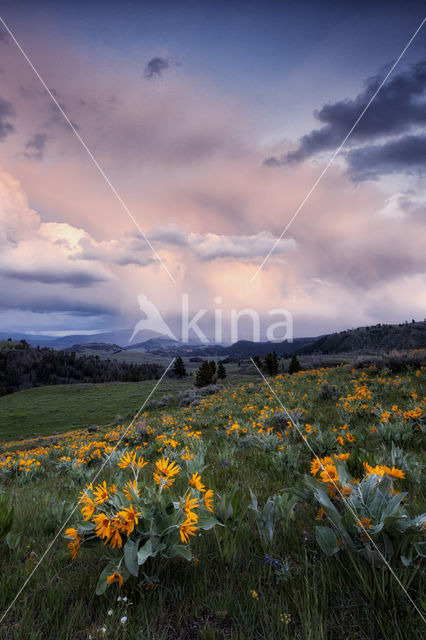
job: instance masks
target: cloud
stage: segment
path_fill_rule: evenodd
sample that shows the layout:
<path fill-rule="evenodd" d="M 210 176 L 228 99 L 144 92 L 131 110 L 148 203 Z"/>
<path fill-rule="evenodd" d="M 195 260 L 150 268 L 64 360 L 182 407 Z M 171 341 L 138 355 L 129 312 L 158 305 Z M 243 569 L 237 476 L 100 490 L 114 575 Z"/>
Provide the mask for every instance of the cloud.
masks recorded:
<path fill-rule="evenodd" d="M 347 143 L 352 146 L 368 141 L 402 134 L 412 128 L 417 128 L 426 125 L 426 59 L 410 65 L 407 69 L 390 77 L 377 95 L 365 114 L 357 125 Z M 297 149 L 279 156 L 274 156 L 266 159 L 264 165 L 271 166 L 300 162 L 316 154 L 338 147 L 350 130 L 378 88 L 383 79 L 384 72 L 367 80 L 365 89 L 353 100 L 348 99 L 329 104 L 314 112 L 316 119 L 325 126 L 315 129 L 301 138 Z"/>
<path fill-rule="evenodd" d="M 376 179 L 382 175 L 405 172 L 422 174 L 426 171 L 426 135 L 406 135 L 396 140 L 392 140 L 380 145 L 371 145 L 354 149 L 348 152 L 345 156 L 352 179 L 358 182 L 370 179 Z"/>
<path fill-rule="evenodd" d="M 154 57 L 148 62 L 144 70 L 144 78 L 151 78 L 161 76 L 163 72 L 171 66 L 170 60 L 164 58 L 158 57 Z"/>
<path fill-rule="evenodd" d="M 175 224 L 171 224 L 166 227 L 159 229 L 154 229 L 149 235 L 149 239 L 155 242 L 159 242 L 175 246 L 188 246 L 188 238 L 186 233 Z"/>
<path fill-rule="evenodd" d="M 202 234 L 190 234 L 188 239 L 190 248 L 196 257 L 201 261 L 210 261 L 218 259 L 232 259 L 240 261 L 257 261 L 258 258 L 263 259 L 272 248 L 277 240 L 279 241 L 274 251 L 274 256 L 287 254 L 296 250 L 296 244 L 294 240 L 289 238 L 279 240 L 271 233 L 267 231 L 262 231 L 253 236 L 241 235 L 226 236 L 213 233 Z"/>
<path fill-rule="evenodd" d="M 47 134 L 41 133 L 36 133 L 25 145 L 26 150 L 23 154 L 27 159 L 40 161 L 44 157 L 44 153 L 48 137 Z"/>
<path fill-rule="evenodd" d="M 292 237 L 280 240 L 268 231 L 262 231 L 254 235 L 227 235 L 208 232 L 203 234 L 197 233 L 186 233 L 174 224 L 162 229 L 155 229 L 149 235 L 150 239 L 160 243 L 164 246 L 174 246 L 186 248 L 192 253 L 195 258 L 202 262 L 209 262 L 219 259 L 256 262 L 259 258 L 263 259 L 277 242 L 273 256 L 284 255 L 296 250 L 296 244 Z"/>
<path fill-rule="evenodd" d="M 74 259 L 80 254 L 80 240 L 88 234 L 82 230 L 65 223 L 43 222 L 35 211 L 29 208 L 26 196 L 21 187 L 19 182 L 6 172 L 0 172 L 0 241 L 2 248 L 0 256 L 0 276 L 26 282 L 36 282 L 44 284 L 63 284 L 75 287 L 87 287 L 96 283 L 109 281 L 112 276 L 103 264 Z"/>
<path fill-rule="evenodd" d="M 15 116 L 15 110 L 12 104 L 6 100 L 0 97 L 0 141 L 5 139 L 8 135 L 14 131 L 14 127 L 8 122 L 7 123 L 8 118 Z"/>

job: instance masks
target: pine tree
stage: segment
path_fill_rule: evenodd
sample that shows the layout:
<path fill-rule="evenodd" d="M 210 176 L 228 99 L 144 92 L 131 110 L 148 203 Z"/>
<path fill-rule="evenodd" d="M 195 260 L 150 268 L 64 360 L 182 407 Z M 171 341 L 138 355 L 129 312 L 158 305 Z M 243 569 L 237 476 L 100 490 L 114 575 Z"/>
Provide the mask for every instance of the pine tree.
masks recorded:
<path fill-rule="evenodd" d="M 263 367 L 267 375 L 273 376 L 277 375 L 278 371 L 278 360 L 276 352 L 271 352 L 266 355 L 264 360 Z"/>
<path fill-rule="evenodd" d="M 196 374 L 195 387 L 202 387 L 207 386 L 212 383 L 212 370 L 209 362 L 204 360 L 198 369 Z"/>
<path fill-rule="evenodd" d="M 293 355 L 289 365 L 288 373 L 291 374 L 299 372 L 301 370 L 301 366 L 296 356 L 297 355 Z"/>
<path fill-rule="evenodd" d="M 217 374 L 218 379 L 223 380 L 227 377 L 227 374 L 226 369 L 222 362 L 219 362 Z"/>
<path fill-rule="evenodd" d="M 181 378 L 186 377 L 187 374 L 185 366 L 182 358 L 180 356 L 175 359 L 173 370 L 173 373 L 176 377 Z"/>
<path fill-rule="evenodd" d="M 252 357 L 253 362 L 260 371 L 262 371 L 263 367 L 263 364 L 259 356 L 256 355 Z"/>
<path fill-rule="evenodd" d="M 216 364 L 214 360 L 212 360 L 209 362 L 210 370 L 211 368 L 212 377 L 213 379 L 216 375 Z"/>

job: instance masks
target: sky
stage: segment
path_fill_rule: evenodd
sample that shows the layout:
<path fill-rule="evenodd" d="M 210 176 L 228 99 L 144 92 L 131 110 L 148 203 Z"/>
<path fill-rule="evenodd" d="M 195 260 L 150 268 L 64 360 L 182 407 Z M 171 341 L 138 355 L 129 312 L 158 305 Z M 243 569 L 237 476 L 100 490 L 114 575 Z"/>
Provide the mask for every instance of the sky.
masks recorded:
<path fill-rule="evenodd" d="M 146 296 L 179 338 L 183 295 L 191 317 L 203 309 L 203 332 L 211 337 L 221 313 L 224 341 L 230 341 L 230 314 L 249 309 L 261 319 L 262 340 L 276 310 L 285 310 L 295 337 L 321 334 L 358 326 L 426 318 L 426 197 L 424 187 L 426 160 L 426 24 L 422 27 L 329 167 L 329 162 L 425 17 L 423 2 L 325 2 L 190 2 L 25 2 L 5 0 L 0 15 L 16 40 L 0 24 L 0 331 L 66 334 L 132 328 L 142 316 L 137 296 Z M 247 315 L 238 338 L 251 338 L 251 316 Z M 283 234 L 303 201 L 304 205 Z"/>

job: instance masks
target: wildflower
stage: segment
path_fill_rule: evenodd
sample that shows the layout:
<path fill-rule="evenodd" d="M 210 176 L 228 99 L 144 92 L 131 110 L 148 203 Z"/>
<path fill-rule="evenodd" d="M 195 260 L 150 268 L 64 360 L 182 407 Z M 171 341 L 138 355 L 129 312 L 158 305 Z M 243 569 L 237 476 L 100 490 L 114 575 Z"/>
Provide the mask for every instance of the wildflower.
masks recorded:
<path fill-rule="evenodd" d="M 180 468 L 172 460 L 169 464 L 169 458 L 162 458 L 156 462 L 156 469 L 153 474 L 154 479 L 157 484 L 162 486 L 166 488 L 171 486 L 175 479 L 174 476 L 180 472 Z"/>
<path fill-rule="evenodd" d="M 208 489 L 205 494 L 204 497 L 204 502 L 206 509 L 212 513 L 213 513 L 213 496 L 214 494 L 212 489 Z"/>
<path fill-rule="evenodd" d="M 120 589 L 123 583 L 123 578 L 120 572 L 116 571 L 114 573 L 108 576 L 107 577 L 107 583 L 110 585 L 114 583 L 114 582 L 118 582 L 118 585 Z"/>
<path fill-rule="evenodd" d="M 132 504 L 130 507 L 124 509 L 117 513 L 117 517 L 121 519 L 123 523 L 122 527 L 126 532 L 129 536 L 133 531 L 136 524 L 138 524 L 138 516 L 142 515 L 141 512 L 135 512 Z"/>
<path fill-rule="evenodd" d="M 127 452 L 121 456 L 120 460 L 117 464 L 120 468 L 124 469 L 127 468 L 133 464 L 135 460 L 135 455 L 134 453 Z"/>
<path fill-rule="evenodd" d="M 316 515 L 316 519 L 320 520 L 324 519 L 326 514 L 325 515 L 325 510 L 321 507 L 320 507 Z"/>
<path fill-rule="evenodd" d="M 366 517 L 362 517 L 357 520 L 356 525 L 364 529 L 371 529 L 372 527 L 371 523 L 371 519 Z"/>
<path fill-rule="evenodd" d="M 314 476 L 317 474 L 321 467 L 321 463 L 319 458 L 315 458 L 311 463 L 310 470 L 311 475 L 315 475 Z"/>
<path fill-rule="evenodd" d="M 287 624 L 287 625 L 291 623 L 291 615 L 286 613 L 280 615 L 280 621 L 283 623 Z"/>
<path fill-rule="evenodd" d="M 341 453 L 339 454 L 335 454 L 335 457 L 343 461 L 345 461 L 350 458 L 350 453 Z"/>
<path fill-rule="evenodd" d="M 205 490 L 205 485 L 202 484 L 201 479 L 201 475 L 196 472 L 194 473 L 193 473 L 189 481 L 189 485 L 202 492 L 206 491 Z"/>
<path fill-rule="evenodd" d="M 124 616 L 120 618 L 120 623 L 124 625 L 127 621 L 127 617 L 125 616 Z"/>
<path fill-rule="evenodd" d="M 320 474 L 322 482 L 334 482 L 334 483 L 339 481 L 339 476 L 336 469 L 335 469 L 334 465 L 325 465 L 324 469 Z"/>
<path fill-rule="evenodd" d="M 137 484 L 136 480 L 134 479 L 135 480 L 130 480 L 125 484 L 123 488 L 123 492 L 128 500 L 132 501 L 135 494 L 138 498 L 140 493 Z"/>
<path fill-rule="evenodd" d="M 71 539 L 67 546 L 69 550 L 71 557 L 74 560 L 78 556 L 80 545 L 82 538 L 78 533 L 78 532 L 75 528 L 71 527 L 65 531 L 65 536 Z"/>
<path fill-rule="evenodd" d="M 192 510 L 198 507 L 199 503 L 197 498 L 192 498 L 192 492 L 189 492 L 184 503 L 183 502 L 182 507 L 186 515 L 188 521 L 197 522 L 198 520 L 198 515 Z"/>
<path fill-rule="evenodd" d="M 405 479 L 405 475 L 403 471 L 393 466 L 391 470 L 389 467 L 385 467 L 385 474 L 389 476 L 395 478 Z"/>
<path fill-rule="evenodd" d="M 111 520 L 110 531 L 110 543 L 112 548 L 115 549 L 116 547 L 121 548 L 122 546 L 122 538 L 120 534 L 120 530 L 123 526 L 120 518 L 114 518 Z"/>
<path fill-rule="evenodd" d="M 95 504 L 92 499 L 83 492 L 82 493 L 81 497 L 78 502 L 84 505 L 81 508 L 81 513 L 85 521 L 90 520 L 94 512 L 95 508 Z"/>
<path fill-rule="evenodd" d="M 181 455 L 181 459 L 185 461 L 189 461 L 190 460 L 194 457 L 194 453 L 191 453 L 186 445 L 185 449 L 185 453 Z"/>
<path fill-rule="evenodd" d="M 111 535 L 111 522 L 108 516 L 102 513 L 100 513 L 92 518 L 92 521 L 96 524 L 95 531 L 96 535 L 101 538 L 105 538 L 105 543 L 108 541 Z"/>
<path fill-rule="evenodd" d="M 344 443 L 344 439 L 343 437 L 339 435 L 336 439 L 337 439 L 338 442 L 342 447 Z"/>
<path fill-rule="evenodd" d="M 349 485 L 345 485 L 341 487 L 341 492 L 343 496 L 350 496 L 352 492 L 352 487 Z"/>
<path fill-rule="evenodd" d="M 113 612 L 113 610 L 111 609 L 106 613 L 110 616 L 112 616 Z"/>
<path fill-rule="evenodd" d="M 253 599 L 257 599 L 259 598 L 259 594 L 254 590 L 251 590 L 250 592 Z"/>
<path fill-rule="evenodd" d="M 195 536 L 195 532 L 197 529 L 193 521 L 192 521 L 188 519 L 182 523 L 180 527 L 180 538 L 183 543 L 187 543 L 187 545 L 190 541 L 189 535 L 190 536 Z"/>
<path fill-rule="evenodd" d="M 97 504 L 101 504 L 107 500 L 109 499 L 108 490 L 107 491 L 106 481 L 104 481 L 103 484 L 99 484 L 93 491 L 95 495 L 95 501 Z"/>
<path fill-rule="evenodd" d="M 357 440 L 356 439 L 353 434 L 349 433 L 346 433 L 346 437 L 349 442 L 353 443 Z"/>

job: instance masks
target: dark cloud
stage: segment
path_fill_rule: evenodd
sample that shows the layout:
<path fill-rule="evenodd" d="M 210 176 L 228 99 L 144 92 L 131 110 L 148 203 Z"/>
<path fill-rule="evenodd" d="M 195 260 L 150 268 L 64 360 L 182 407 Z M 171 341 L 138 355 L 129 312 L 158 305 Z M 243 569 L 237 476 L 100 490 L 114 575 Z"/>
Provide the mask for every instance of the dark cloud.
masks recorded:
<path fill-rule="evenodd" d="M 165 228 L 153 230 L 150 234 L 149 239 L 155 242 L 159 242 L 174 246 L 188 246 L 188 241 L 187 234 L 181 229 L 175 225 L 172 224 Z"/>
<path fill-rule="evenodd" d="M 370 179 L 376 179 L 381 175 L 385 175 L 402 172 L 415 173 L 426 173 L 426 135 L 407 135 L 380 145 L 370 145 L 353 149 L 346 154 L 346 159 L 351 177 L 354 181 L 358 182 Z"/>
<path fill-rule="evenodd" d="M 167 69 L 171 66 L 170 61 L 164 58 L 158 57 L 153 57 L 147 64 L 144 70 L 144 78 L 152 78 L 160 75 Z"/>
<path fill-rule="evenodd" d="M 29 159 L 34 160 L 40 160 L 43 158 L 46 145 L 48 137 L 47 134 L 41 133 L 37 133 L 26 143 L 25 147 L 26 151 L 22 154 Z"/>
<path fill-rule="evenodd" d="M 347 143 L 352 145 L 374 139 L 402 134 L 412 127 L 418 127 L 426 124 L 426 59 L 409 66 L 406 70 L 392 76 L 386 82 L 358 124 Z M 265 165 L 272 166 L 302 161 L 317 153 L 338 147 L 350 130 L 380 85 L 386 72 L 382 73 L 367 80 L 365 89 L 353 100 L 344 100 L 323 106 L 319 111 L 315 111 L 315 116 L 324 126 L 307 134 L 300 139 L 298 148 L 292 152 L 265 160 Z"/>
<path fill-rule="evenodd" d="M 14 131 L 14 127 L 6 120 L 11 117 L 15 115 L 15 110 L 12 104 L 6 100 L 0 97 L 0 141 L 5 139 L 8 135 Z"/>
<path fill-rule="evenodd" d="M 112 303 L 100 303 L 88 301 L 72 300 L 56 296 L 52 297 L 43 295 L 39 291 L 37 296 L 17 296 L 9 295 L 10 286 L 2 295 L 0 302 L 0 310 L 6 310 L 11 309 L 25 311 L 31 311 L 37 313 L 68 312 L 74 315 L 84 316 L 99 315 L 118 315 L 117 307 Z"/>
<path fill-rule="evenodd" d="M 105 282 L 107 279 L 100 274 L 94 274 L 83 270 L 77 271 L 71 271 L 67 272 L 42 269 L 36 269 L 30 270 L 7 268 L 9 269 L 2 269 L 2 275 L 11 278 L 25 282 L 36 282 L 44 284 L 67 284 L 76 287 L 88 287 L 96 283 Z"/>

